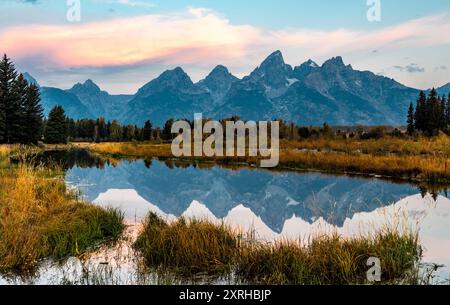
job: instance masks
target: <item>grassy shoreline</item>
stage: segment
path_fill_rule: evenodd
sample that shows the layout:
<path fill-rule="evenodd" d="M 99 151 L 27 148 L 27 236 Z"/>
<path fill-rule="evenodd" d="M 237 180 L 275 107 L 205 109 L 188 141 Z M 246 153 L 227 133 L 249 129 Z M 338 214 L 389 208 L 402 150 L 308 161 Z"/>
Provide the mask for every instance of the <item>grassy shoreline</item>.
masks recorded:
<path fill-rule="evenodd" d="M 418 277 L 415 267 L 421 255 L 417 234 L 409 233 L 401 234 L 394 230 L 385 230 L 373 235 L 345 239 L 337 235 L 319 237 L 311 240 L 307 247 L 297 242 L 279 240 L 274 243 L 265 243 L 222 225 L 201 221 L 179 219 L 168 224 L 154 214 L 149 214 L 134 245 L 147 267 L 190 277 L 199 274 L 217 276 L 233 273 L 240 282 L 259 284 L 353 284 L 366 283 L 367 257 L 379 257 L 382 263 L 383 283 L 417 283 Z M 61 170 L 39 166 L 30 166 L 25 163 L 11 164 L 8 157 L 16 152 L 20 156 L 20 150 L 13 146 L 0 146 L 0 273 L 28 273 L 33 271 L 44 258 L 60 259 L 70 256 L 80 256 L 112 240 L 117 240 L 124 230 L 123 217 L 118 211 L 103 209 L 79 200 L 75 194 L 67 190 Z M 137 157 L 144 151 L 154 157 L 155 151 L 161 156 L 169 158 L 166 144 L 132 143 L 83 144 L 83 148 L 98 152 L 98 147 L 115 148 L 109 153 Z M 57 149 L 79 148 L 79 145 L 67 145 Z"/>
<path fill-rule="evenodd" d="M 116 210 L 106 210 L 81 200 L 75 193 L 67 190 L 65 182 L 61 171 L 57 169 L 32 166 L 25 163 L 14 165 L 9 163 L 8 156 L 18 148 L 3 146 L 0 151 L 0 273 L 32 273 L 42 259 L 51 258 L 58 260 L 71 256 L 79 256 L 98 247 L 104 243 L 118 239 L 121 235 L 124 228 L 122 214 Z"/>
<path fill-rule="evenodd" d="M 310 170 L 339 174 L 351 174 L 371 176 L 375 175 L 413 182 L 422 182 L 446 184 L 450 182 L 450 138 L 444 134 L 432 139 L 401 139 L 389 137 L 378 140 L 324 139 L 297 141 L 283 141 L 281 145 L 279 166 L 275 169 Z M 180 160 L 203 162 L 215 162 L 223 164 L 245 164 L 251 166 L 257 166 L 259 159 L 255 157 L 190 157 L 174 158 L 171 151 L 170 144 L 158 144 L 142 142 L 134 142 L 130 143 L 103 143 L 84 145 L 80 146 L 93 152 L 118 158 L 124 157 L 147 158 L 172 158 Z"/>

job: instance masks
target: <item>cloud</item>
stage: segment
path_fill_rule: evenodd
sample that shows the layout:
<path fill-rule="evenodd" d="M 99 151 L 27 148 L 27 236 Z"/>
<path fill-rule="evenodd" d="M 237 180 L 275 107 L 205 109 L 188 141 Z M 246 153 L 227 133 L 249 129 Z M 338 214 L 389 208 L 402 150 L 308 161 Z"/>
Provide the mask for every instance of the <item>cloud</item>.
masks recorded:
<path fill-rule="evenodd" d="M 97 2 L 109 3 L 114 4 L 120 4 L 135 7 L 156 7 L 157 5 L 153 3 L 147 1 L 131 0 L 94 0 Z"/>
<path fill-rule="evenodd" d="M 433 70 L 437 71 L 442 70 L 446 70 L 449 68 L 447 66 L 443 65 L 435 67 L 436 68 Z"/>
<path fill-rule="evenodd" d="M 89 66 L 116 66 L 156 61 L 182 64 L 212 58 L 230 58 L 242 56 L 249 42 L 255 43 L 261 35 L 259 30 L 250 26 L 235 26 L 230 24 L 228 20 L 221 18 L 209 11 L 194 9 L 190 9 L 187 13 L 163 15 L 152 14 L 143 16 L 82 24 L 58 25 L 43 25 L 21 26 L 9 28 L 0 32 L 0 45 L 17 60 L 36 58 L 51 66 L 57 65 L 74 67 Z"/>
<path fill-rule="evenodd" d="M 414 63 L 409 64 L 411 65 L 401 66 L 394 66 L 394 68 L 401 71 L 401 72 L 416 73 L 420 73 L 425 72 L 425 68 L 421 67 Z"/>
<path fill-rule="evenodd" d="M 191 65 L 207 67 L 219 63 L 236 67 L 246 72 L 255 65 L 266 55 L 277 49 L 283 50 L 289 57 L 300 56 L 320 58 L 324 59 L 337 55 L 353 54 L 360 51 L 371 54 L 372 50 L 383 50 L 384 54 L 398 50 L 434 47 L 440 45 L 450 45 L 450 35 L 441 35 L 450 31 L 450 17 L 445 14 L 421 18 L 376 30 L 359 31 L 346 29 L 320 30 L 305 28 L 287 28 L 279 30 L 272 30 L 249 25 L 235 25 L 218 13 L 204 8 L 190 8 L 186 11 L 174 13 L 148 14 L 135 17 L 124 17 L 94 22 L 57 25 L 36 24 L 1 28 L 0 33 L 0 44 L 3 50 L 18 62 L 27 64 L 42 70 L 124 67 L 136 67 L 143 64 L 156 64 L 160 66 Z M 413 73 L 424 72 L 425 69 L 416 65 L 396 66 L 397 70 Z M 115 0 L 125 5 L 138 5 L 139 1 Z"/>
<path fill-rule="evenodd" d="M 442 15 L 418 19 L 406 23 L 376 31 L 359 32 L 342 29 L 331 31 L 319 31 L 307 29 L 290 29 L 275 31 L 266 30 L 247 25 L 233 25 L 226 19 L 206 9 L 192 8 L 187 13 L 175 14 L 155 14 L 83 24 L 50 26 L 44 25 L 32 25 L 20 27 L 8 28 L 0 32 L 0 44 L 16 57 L 30 57 L 47 54 L 57 63 L 75 66 L 94 66 L 132 64 L 137 62 L 154 60 L 169 61 L 176 59 L 180 64 L 195 60 L 204 60 L 212 57 L 216 59 L 240 56 L 254 47 L 264 48 L 267 52 L 274 48 L 289 47 L 300 49 L 316 56 L 340 54 L 361 49 L 373 50 L 382 47 L 389 49 L 410 46 L 430 45 L 450 43 L 450 36 L 439 33 L 450 32 L 450 21 Z M 118 2 L 130 4 L 138 1 L 119 0 Z"/>
<path fill-rule="evenodd" d="M 41 4 L 41 0 L 2 0 L 1 2 L 0 0 L 0 4 L 4 3 L 5 4 L 12 3 L 16 3 L 33 4 Z"/>

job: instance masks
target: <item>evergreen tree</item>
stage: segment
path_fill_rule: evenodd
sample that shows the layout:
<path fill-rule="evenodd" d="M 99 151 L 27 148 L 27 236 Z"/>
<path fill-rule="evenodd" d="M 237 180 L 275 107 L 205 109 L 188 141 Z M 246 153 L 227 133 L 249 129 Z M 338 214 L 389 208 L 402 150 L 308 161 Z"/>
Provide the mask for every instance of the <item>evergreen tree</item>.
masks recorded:
<path fill-rule="evenodd" d="M 65 114 L 64 109 L 60 106 L 55 106 L 50 112 L 45 129 L 44 138 L 46 143 L 55 144 L 63 143 L 67 143 L 68 133 L 68 128 Z"/>
<path fill-rule="evenodd" d="M 36 144 L 41 138 L 42 133 L 43 129 L 43 109 L 40 102 L 41 102 L 40 96 L 39 89 L 36 85 L 32 84 L 27 87 L 26 92 L 26 96 L 22 103 L 23 113 L 23 143 L 31 143 Z"/>
<path fill-rule="evenodd" d="M 431 91 L 427 100 L 426 117 L 427 118 L 425 131 L 430 135 L 436 135 L 442 126 L 441 119 L 442 119 L 441 104 L 436 91 L 434 87 Z"/>
<path fill-rule="evenodd" d="M 174 122 L 174 119 L 170 118 L 172 119 L 167 120 L 162 131 L 162 135 L 161 135 L 163 140 L 171 140 L 173 136 L 171 132 L 171 129 Z"/>
<path fill-rule="evenodd" d="M 446 111 L 447 103 L 445 95 L 443 95 L 440 99 L 440 111 L 441 115 L 440 122 L 440 129 L 444 131 L 447 131 L 448 124 L 447 120 L 447 116 Z"/>
<path fill-rule="evenodd" d="M 447 98 L 446 109 L 446 119 L 447 125 L 450 125 L 450 93 L 449 93 Z"/>
<path fill-rule="evenodd" d="M 76 125 L 75 120 L 71 118 L 67 118 L 66 123 L 67 121 L 68 133 L 69 137 L 72 141 L 78 138 L 78 134 Z"/>
<path fill-rule="evenodd" d="M 152 125 L 150 121 L 148 120 L 147 120 L 144 125 L 143 130 L 143 139 L 144 141 L 148 141 L 152 139 Z"/>
<path fill-rule="evenodd" d="M 14 83 L 17 77 L 17 73 L 13 64 L 9 58 L 5 54 L 0 62 L 0 89 L 1 93 L 0 106 L 0 141 L 4 142 L 11 143 L 15 131 L 12 128 L 18 124 L 15 120 L 20 110 L 20 101 L 13 89 Z"/>
<path fill-rule="evenodd" d="M 418 98 L 416 107 L 415 116 L 415 129 L 422 131 L 426 130 L 425 129 L 426 121 L 426 115 L 427 99 L 425 93 L 421 91 Z"/>
<path fill-rule="evenodd" d="M 407 131 L 409 135 L 411 135 L 413 134 L 415 129 L 414 124 L 414 108 L 412 102 L 409 107 L 407 118 Z"/>
<path fill-rule="evenodd" d="M 28 95 L 28 89 L 29 85 L 21 73 L 15 81 L 12 88 L 13 92 L 13 99 L 14 103 L 8 108 L 12 108 L 11 113 L 9 120 L 10 125 L 9 128 L 11 128 L 10 135 L 10 143 L 27 143 L 25 136 L 25 127 L 28 123 L 25 117 L 25 104 L 27 103 Z"/>
<path fill-rule="evenodd" d="M 0 143 L 4 143 L 6 140 L 6 115 L 4 97 L 4 91 L 0 85 Z"/>

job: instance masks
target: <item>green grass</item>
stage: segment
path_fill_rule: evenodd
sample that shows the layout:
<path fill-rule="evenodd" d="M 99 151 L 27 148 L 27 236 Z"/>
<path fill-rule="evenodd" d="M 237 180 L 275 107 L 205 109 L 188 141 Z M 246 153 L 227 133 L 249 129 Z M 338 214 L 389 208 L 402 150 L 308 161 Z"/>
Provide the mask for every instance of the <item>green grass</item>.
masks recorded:
<path fill-rule="evenodd" d="M 238 248 L 238 236 L 227 227 L 215 225 L 205 221 L 201 221 L 193 220 L 189 222 L 182 218 L 173 223 L 168 224 L 161 219 L 154 213 L 150 213 L 147 217 L 145 221 L 143 230 L 134 245 L 142 254 L 146 264 L 152 267 L 170 270 L 183 275 L 192 275 L 196 273 L 217 274 L 225 273 L 229 271 Z"/>
<path fill-rule="evenodd" d="M 370 257 L 380 258 L 382 274 L 382 282 L 386 283 L 398 281 L 411 276 L 410 272 L 414 271 L 415 265 L 419 260 L 420 254 L 416 235 L 402 235 L 389 231 L 378 233 L 375 237 L 357 237 L 349 239 L 345 239 L 337 235 L 320 237 L 315 239 L 307 246 L 301 246 L 297 243 L 284 241 L 270 245 L 258 243 L 248 245 L 242 248 L 239 257 L 237 267 L 237 274 L 247 282 L 257 284 L 287 284 L 291 285 L 306 284 L 310 285 L 321 284 L 359 284 L 367 282 L 367 272 L 369 268 L 366 263 Z"/>
<path fill-rule="evenodd" d="M 79 256 L 105 242 L 118 239 L 121 235 L 124 228 L 123 215 L 116 210 L 106 210 L 80 200 L 74 193 L 67 190 L 62 173 L 59 169 L 53 169 L 29 165 L 25 163 L 14 165 L 7 163 L 7 166 L 0 168 L 0 273 L 28 273 L 33 272 L 42 259 L 49 258 L 61 259 L 70 256 Z"/>
<path fill-rule="evenodd" d="M 144 262 L 150 268 L 168 270 L 181 276 L 192 276 L 196 273 L 205 273 L 209 275 L 222 276 L 233 271 L 239 282 L 254 284 L 359 284 L 367 282 L 367 261 L 369 257 L 377 257 L 381 260 L 382 283 L 403 282 L 414 283 L 418 279 L 416 265 L 422 255 L 416 234 L 409 233 L 401 234 L 394 230 L 384 230 L 372 236 L 362 236 L 346 239 L 339 236 L 323 236 L 312 239 L 307 246 L 291 241 L 278 241 L 274 243 L 265 243 L 249 238 L 243 239 L 242 235 L 222 225 L 213 224 L 206 221 L 188 221 L 181 219 L 173 223 L 168 224 L 154 214 L 150 214 L 145 221 L 143 230 L 134 245 L 142 254 Z"/>

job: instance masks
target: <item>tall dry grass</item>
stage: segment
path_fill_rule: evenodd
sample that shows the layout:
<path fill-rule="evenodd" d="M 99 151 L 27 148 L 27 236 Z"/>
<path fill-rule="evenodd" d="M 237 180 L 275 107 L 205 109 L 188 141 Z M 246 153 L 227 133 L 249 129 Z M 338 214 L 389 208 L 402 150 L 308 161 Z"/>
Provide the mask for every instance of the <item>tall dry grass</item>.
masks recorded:
<path fill-rule="evenodd" d="M 128 143 L 99 143 L 90 145 L 89 148 L 91 151 L 103 154 L 113 155 L 120 156 L 143 157 L 172 157 L 171 146 L 170 144 L 163 144 L 145 143 L 132 142 Z"/>
<path fill-rule="evenodd" d="M 234 256 L 238 248 L 238 236 L 230 229 L 224 225 L 220 226 L 204 221 L 196 221 L 198 220 L 187 221 L 182 218 L 170 224 L 165 222 L 154 213 L 150 213 L 147 217 L 144 224 L 144 229 L 133 246 L 140 250 L 147 265 L 158 268 L 169 269 L 183 275 L 191 276 L 196 273 L 219 274 L 230 271 Z"/>
<path fill-rule="evenodd" d="M 403 139 L 391 137 L 387 137 L 377 140 L 331 139 L 314 139 L 302 141 L 282 142 L 280 154 L 279 168 L 283 168 L 307 170 L 317 170 L 335 173 L 349 173 L 387 176 L 404 180 L 437 183 L 450 183 L 450 138 L 442 133 L 439 137 L 433 138 Z M 173 157 L 169 144 L 135 143 L 102 143 L 93 145 L 89 148 L 95 152 L 119 157 L 124 156 L 151 158 L 155 157 L 168 158 Z M 211 161 L 230 164 L 245 163 L 251 165 L 258 164 L 258 158 L 252 157 L 188 157 L 183 159 L 199 161 Z"/>
<path fill-rule="evenodd" d="M 384 230 L 371 237 L 361 236 L 345 239 L 338 235 L 315 237 L 307 247 L 296 242 L 280 241 L 270 245 L 259 243 L 246 244 L 241 250 L 237 262 L 237 274 L 247 282 L 254 284 L 276 284 L 303 285 L 356 284 L 367 283 L 367 262 L 370 257 L 375 257 L 380 259 L 382 274 L 381 280 L 385 283 L 399 281 L 414 282 L 417 278 L 415 272 L 416 264 L 420 259 L 421 251 L 418 245 L 417 234 L 406 233 L 401 234 L 394 230 Z"/>
<path fill-rule="evenodd" d="M 20 164 L 16 167 L 2 169 L 0 175 L 0 272 L 14 271 L 19 272 L 30 272 L 35 268 L 40 260 L 46 257 L 62 258 L 71 255 L 79 255 L 105 241 L 118 238 L 124 227 L 121 214 L 114 210 L 105 210 L 81 201 L 73 194 L 67 191 L 64 180 L 60 174 L 53 169 L 32 166 L 25 164 Z"/>
<path fill-rule="evenodd" d="M 303 169 L 313 169 L 336 173 L 352 173 L 382 175 L 400 179 L 415 181 L 441 182 L 442 183 L 450 182 L 450 158 L 444 157 L 404 156 L 398 156 L 394 155 L 388 156 L 378 156 L 362 154 L 358 155 L 332 152 L 305 152 L 290 150 L 283 150 L 280 154 L 280 165 L 284 167 Z"/>
<path fill-rule="evenodd" d="M 367 282 L 367 261 L 370 256 L 380 258 L 382 271 L 382 282 L 406 281 L 412 284 L 418 277 L 415 267 L 421 256 L 417 235 L 409 232 L 400 233 L 396 230 L 385 229 L 371 236 L 360 236 L 352 238 L 343 238 L 337 235 L 327 236 L 319 236 L 312 238 L 308 244 L 290 241 L 278 241 L 274 243 L 259 242 L 248 235 L 243 239 L 241 234 L 223 225 L 212 224 L 206 221 L 187 221 L 182 219 L 172 223 L 167 223 L 153 213 L 148 215 L 141 233 L 134 246 L 142 253 L 145 263 L 152 268 L 161 268 L 183 276 L 194 276 L 198 273 L 220 276 L 227 272 L 234 272 L 239 282 L 254 284 L 358 284 Z"/>
<path fill-rule="evenodd" d="M 314 138 L 297 141 L 281 141 L 281 147 L 288 149 L 294 149 L 315 150 L 333 152 L 341 152 L 349 154 L 393 155 L 402 155 L 411 156 L 424 155 L 450 158 L 450 137 L 442 132 L 439 136 L 430 138 L 426 137 L 408 138 L 404 138 L 385 136 L 379 139 L 369 139 L 365 140 L 354 138 L 345 139 L 337 138 L 327 138 L 323 137 L 315 139 Z"/>

